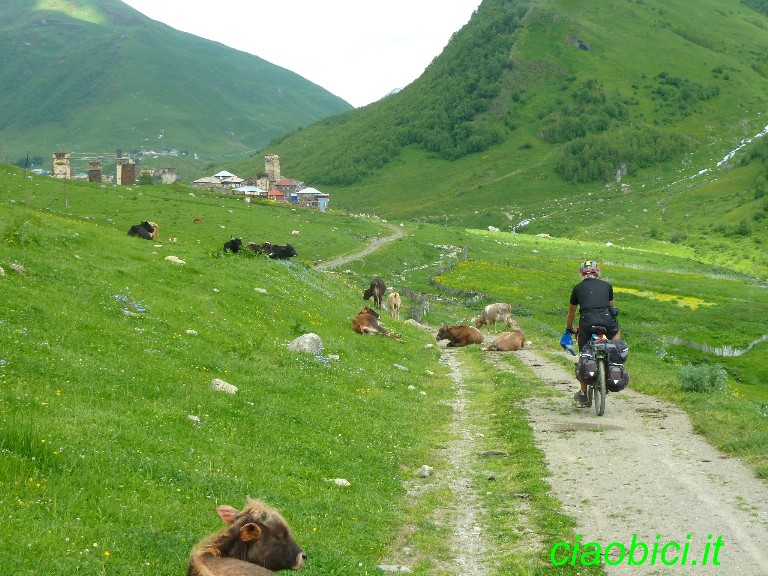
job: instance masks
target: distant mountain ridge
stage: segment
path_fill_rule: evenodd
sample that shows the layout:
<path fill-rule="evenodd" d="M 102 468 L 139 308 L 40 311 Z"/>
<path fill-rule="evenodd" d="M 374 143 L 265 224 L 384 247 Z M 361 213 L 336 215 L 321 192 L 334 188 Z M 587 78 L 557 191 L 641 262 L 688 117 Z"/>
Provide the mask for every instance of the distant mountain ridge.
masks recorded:
<path fill-rule="evenodd" d="M 255 56 L 174 29 L 150 19 L 118 0 L 81 0 L 77 3 L 48 0 L 5 0 L 0 6 L 0 51 L 4 56 L 0 71 L 0 155 L 12 162 L 28 152 L 48 157 L 54 150 L 88 153 L 164 146 L 204 157 L 235 156 L 259 149 L 275 137 L 320 119 L 353 108 L 347 102 L 294 73 Z"/>

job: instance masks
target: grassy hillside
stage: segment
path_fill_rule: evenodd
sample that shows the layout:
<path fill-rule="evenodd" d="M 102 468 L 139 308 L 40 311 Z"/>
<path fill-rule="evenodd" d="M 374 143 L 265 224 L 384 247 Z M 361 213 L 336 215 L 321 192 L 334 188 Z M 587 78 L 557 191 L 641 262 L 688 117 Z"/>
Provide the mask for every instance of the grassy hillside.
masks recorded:
<path fill-rule="evenodd" d="M 348 109 L 352 106 L 296 74 L 254 56 L 176 30 L 148 18 L 117 0 L 91 0 L 75 3 L 44 1 L 11 0 L 0 5 L 0 50 L 5 54 L 0 71 L 0 158 L 12 162 L 29 155 L 41 157 L 48 168 L 53 151 L 71 151 L 77 159 L 98 154 L 114 155 L 115 149 L 136 153 L 142 148 L 156 151 L 175 149 L 197 159 L 194 170 L 179 169 L 181 177 L 194 178 L 212 158 L 243 156 L 260 148 L 275 137 L 319 119 Z"/>
<path fill-rule="evenodd" d="M 0 175 L 0 277 L 4 306 L 0 318 L 0 501 L 6 520 L 0 533 L 0 565 L 12 565 L 18 574 L 135 573 L 137 565 L 156 574 L 181 574 L 194 541 L 219 526 L 213 508 L 222 502 L 241 507 L 246 495 L 265 498 L 283 511 L 310 556 L 306 574 L 371 574 L 402 525 L 416 525 L 425 557 L 415 573 L 432 574 L 430 556 L 444 549 L 446 535 L 431 519 L 431 512 L 451 506 L 450 495 L 429 492 L 416 510 L 405 504 L 403 485 L 424 462 L 434 462 L 448 437 L 450 383 L 428 333 L 403 322 L 385 320 L 403 340 L 354 335 L 348 322 L 362 303 L 360 292 L 374 274 L 405 294 L 406 316 L 416 297 L 430 300 L 429 324 L 465 321 L 490 300 L 512 301 L 516 316 L 536 349 L 567 364 L 557 346 L 576 263 L 587 255 L 604 261 L 605 276 L 617 286 L 624 332 L 631 345 L 632 387 L 673 399 L 691 411 L 698 428 L 727 452 L 740 456 L 765 477 L 766 430 L 765 342 L 739 358 L 725 360 L 669 343 L 669 336 L 740 347 L 759 335 L 768 305 L 765 290 L 731 269 L 714 269 L 676 249 L 667 253 L 520 235 L 404 223 L 405 237 L 335 273 L 320 272 L 311 263 L 358 249 L 387 229 L 372 220 L 207 195 L 182 186 L 110 187 L 24 176 L 24 172 L 4 165 Z M 534 448 L 523 410 L 503 411 L 492 425 L 494 445 L 515 454 L 514 469 L 500 468 L 498 485 L 488 485 L 489 526 L 501 545 L 511 537 L 505 491 L 534 493 L 528 515 L 544 546 L 573 537 L 573 524 L 549 493 L 543 457 Z M 519 406 L 529 395 L 547 393 L 534 377 L 515 379 L 484 373 L 478 366 L 472 393 L 495 406 Z M 682 393 L 678 380 L 682 365 L 722 363 L 729 371 L 729 388 L 713 394 Z M 257 241 L 294 242 L 300 257 L 287 263 L 221 252 L 222 243 L 234 234 Z M 547 573 L 546 558 L 524 551 L 506 554 L 497 574 Z M 318 358 L 289 352 L 285 344 L 306 331 L 318 333 L 325 344 Z M 160 243 L 126 236 L 126 228 L 146 217 L 160 223 Z M 234 396 L 212 391 L 209 385 L 217 377 L 239 388 Z M 471 365 L 483 364 L 478 350 L 466 357 Z M 164 260 L 170 254 L 184 260 L 183 266 Z M 334 478 L 345 478 L 352 486 L 337 487 Z"/>
<path fill-rule="evenodd" d="M 737 164 L 758 145 L 760 138 L 740 149 L 741 142 L 762 133 L 768 81 L 764 50 L 766 14 L 737 0 L 683 1 L 672 7 L 661 1 L 572 3 L 555 0 L 486 0 L 417 82 L 379 103 L 325 120 L 272 142 L 268 152 L 280 154 L 284 172 L 333 193 L 334 206 L 385 217 L 481 228 L 491 225 L 507 231 L 527 223 L 526 231 L 576 238 L 587 235 L 641 246 L 651 239 L 683 244 L 717 265 L 745 258 L 740 268 L 765 279 L 767 269 L 762 240 L 766 235 L 763 168 Z M 232 165 L 235 172 L 246 172 L 261 164 L 259 156 Z M 730 151 L 740 150 L 729 162 L 719 164 Z"/>

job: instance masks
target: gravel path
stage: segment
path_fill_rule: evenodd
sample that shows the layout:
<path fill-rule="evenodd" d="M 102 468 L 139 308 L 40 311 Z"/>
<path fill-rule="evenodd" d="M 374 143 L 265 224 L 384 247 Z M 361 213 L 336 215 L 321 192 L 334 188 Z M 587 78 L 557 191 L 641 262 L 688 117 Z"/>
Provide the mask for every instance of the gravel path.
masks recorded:
<path fill-rule="evenodd" d="M 582 543 L 597 542 L 604 548 L 612 542 L 620 542 L 629 547 L 633 537 L 650 545 L 646 561 L 639 566 L 629 566 L 626 557 L 621 564 L 606 567 L 609 575 L 642 575 L 669 574 L 739 576 L 768 574 L 768 488 L 742 463 L 719 452 L 693 431 L 688 418 L 678 407 L 630 390 L 608 395 L 605 416 L 597 417 L 593 409 L 577 408 L 571 397 L 578 387 L 575 378 L 558 364 L 548 361 L 531 349 L 514 353 L 547 384 L 562 393 L 554 397 L 534 399 L 529 405 L 529 418 L 537 443 L 545 453 L 551 476 L 549 480 L 566 513 L 576 520 Z M 675 565 L 662 564 L 661 549 L 667 542 L 676 542 L 681 548 L 679 552 L 670 544 L 665 559 Z M 621 553 L 617 546 L 609 558 L 616 563 Z M 655 565 L 651 565 L 653 547 L 659 542 Z M 680 566 L 686 543 L 688 547 L 686 566 Z M 722 542 L 714 565 L 715 544 L 719 538 Z M 642 547 L 636 549 L 634 558 L 638 563 L 642 558 Z M 709 555 L 704 563 L 708 543 Z"/>
<path fill-rule="evenodd" d="M 347 263 L 353 260 L 359 259 L 372 253 L 384 244 L 398 239 L 404 236 L 404 232 L 397 226 L 390 224 L 384 224 L 393 231 L 393 235 L 386 237 L 376 238 L 364 249 L 358 252 L 341 256 L 324 262 L 319 262 L 316 266 L 316 268 L 324 270 L 332 269 Z"/>

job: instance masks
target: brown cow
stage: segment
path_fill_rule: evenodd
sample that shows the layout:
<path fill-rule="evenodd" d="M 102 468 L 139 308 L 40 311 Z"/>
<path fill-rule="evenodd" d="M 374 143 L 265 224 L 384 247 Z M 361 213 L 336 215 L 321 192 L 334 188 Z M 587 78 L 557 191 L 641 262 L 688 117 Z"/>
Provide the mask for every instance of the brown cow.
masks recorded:
<path fill-rule="evenodd" d="M 374 306 L 378 308 L 382 308 L 382 297 L 386 290 L 386 286 L 383 280 L 376 276 L 371 282 L 369 288 L 366 289 L 363 294 L 363 299 L 367 300 L 373 297 Z"/>
<path fill-rule="evenodd" d="M 387 305 L 389 309 L 391 317 L 396 319 L 400 319 L 400 312 L 402 301 L 400 294 L 397 292 L 391 292 L 387 298 Z"/>
<path fill-rule="evenodd" d="M 248 242 L 245 247 L 251 250 L 257 254 L 270 254 L 272 247 L 272 243 L 268 241 L 260 244 L 257 244 L 253 242 Z"/>
<path fill-rule="evenodd" d="M 483 335 L 477 328 L 470 326 L 450 326 L 444 323 L 438 332 L 436 339 L 439 341 L 445 339 L 449 340 L 447 347 L 461 347 L 470 344 L 481 344 L 483 341 Z"/>
<path fill-rule="evenodd" d="M 190 557 L 187 576 L 271 576 L 277 570 L 302 568 L 307 558 L 305 552 L 295 541 L 288 525 L 278 512 L 264 503 L 249 498 L 245 509 L 241 512 L 230 506 L 222 505 L 217 508 L 217 512 L 223 521 L 230 526 L 202 540 L 193 550 Z"/>
<path fill-rule="evenodd" d="M 494 339 L 486 348 L 486 350 L 493 351 L 516 351 L 521 350 L 524 346 L 524 336 L 522 330 L 515 330 L 510 332 L 504 332 Z"/>
<path fill-rule="evenodd" d="M 379 314 L 374 310 L 367 306 L 363 306 L 357 316 L 352 319 L 352 330 L 361 334 L 367 334 L 376 333 L 381 334 L 395 338 L 399 338 L 399 335 L 390 332 L 378 322 Z"/>
<path fill-rule="evenodd" d="M 151 233 L 152 240 L 158 238 L 159 234 L 159 227 L 157 223 L 150 221 L 147 222 L 152 226 L 154 230 Z"/>

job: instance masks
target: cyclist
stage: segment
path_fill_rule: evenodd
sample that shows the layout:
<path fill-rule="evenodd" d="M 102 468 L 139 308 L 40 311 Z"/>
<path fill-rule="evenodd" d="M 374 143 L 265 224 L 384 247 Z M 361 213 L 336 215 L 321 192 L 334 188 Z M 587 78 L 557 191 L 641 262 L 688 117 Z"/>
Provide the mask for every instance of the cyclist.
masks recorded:
<path fill-rule="evenodd" d="M 582 279 L 572 290 L 566 326 L 566 332 L 574 334 L 573 324 L 577 307 L 579 311 L 578 349 L 581 350 L 591 337 L 590 326 L 599 325 L 606 327 L 606 337 L 610 339 L 620 339 L 620 327 L 616 318 L 618 311 L 615 307 L 613 288 L 610 283 L 598 278 L 600 269 L 596 261 L 585 261 L 579 266 Z M 574 396 L 575 400 L 582 406 L 587 406 L 587 382 L 580 381 L 581 388 Z"/>

